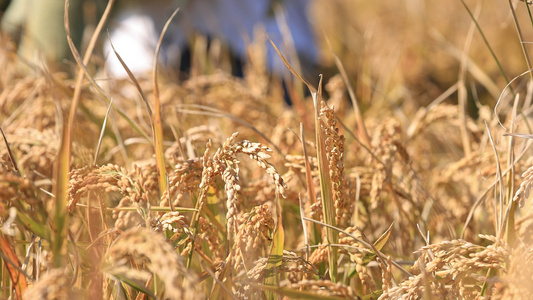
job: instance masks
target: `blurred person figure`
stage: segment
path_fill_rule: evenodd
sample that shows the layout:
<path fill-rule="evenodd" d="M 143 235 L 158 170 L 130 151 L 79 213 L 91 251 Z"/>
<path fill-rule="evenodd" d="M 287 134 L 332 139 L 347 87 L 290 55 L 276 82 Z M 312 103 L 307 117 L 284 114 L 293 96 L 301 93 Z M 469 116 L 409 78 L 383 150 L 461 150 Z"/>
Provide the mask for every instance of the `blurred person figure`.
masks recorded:
<path fill-rule="evenodd" d="M 157 7 L 136 1 L 122 8 L 112 22 L 111 42 L 129 67 L 135 72 L 140 73 L 150 71 L 157 41 L 165 23 L 175 7 L 181 8 L 165 37 L 162 48 L 161 59 L 164 64 L 170 66 L 179 65 L 182 57 L 188 54 L 188 44 L 196 34 L 219 40 L 226 44 L 235 58 L 241 61 L 246 61 L 248 57 L 247 50 L 248 45 L 257 38 L 257 34 L 267 34 L 281 50 L 286 45 L 292 43 L 301 60 L 314 64 L 318 63 L 318 52 L 307 14 L 311 0 L 287 0 L 283 1 L 263 0 L 206 0 L 180 1 L 164 0 L 158 2 Z M 103 47 L 108 56 L 107 63 L 109 72 L 114 76 L 126 76 L 122 66 L 111 50 L 109 42 Z M 268 49 L 266 54 L 268 68 L 276 73 L 284 68 L 275 51 L 270 45 L 265 45 Z M 284 12 L 276 14 L 274 8 L 279 3 L 283 9 L 276 12 Z M 284 22 L 287 26 L 288 32 L 281 30 Z"/>
<path fill-rule="evenodd" d="M 263 40 L 265 32 L 285 54 L 293 50 L 304 65 L 315 66 L 318 62 L 318 50 L 314 39 L 311 25 L 307 16 L 311 0 L 162 0 L 154 1 L 132 0 L 117 0 L 112 18 L 108 21 L 110 32 L 110 40 L 105 36 L 104 51 L 106 58 L 106 67 L 110 75 L 116 77 L 123 77 L 127 76 L 122 66 L 111 49 L 110 41 L 128 66 L 137 75 L 147 74 L 151 70 L 157 41 L 165 23 L 177 6 L 181 9 L 164 37 L 159 61 L 166 67 L 174 67 L 186 65 L 189 54 L 188 45 L 195 35 L 205 36 L 209 40 L 218 40 L 224 43 L 238 63 L 248 61 L 248 45 L 258 38 Z M 70 55 L 63 24 L 64 0 L 12 0 L 2 20 L 2 29 L 20 37 L 19 53 L 25 58 L 32 59 L 37 49 L 49 60 L 60 62 Z M 74 41 L 79 47 L 83 31 L 83 0 L 70 0 L 70 26 Z M 274 73 L 279 73 L 285 68 L 274 49 L 267 42 L 266 47 L 266 65 Z M 104 8 L 106 0 L 84 0 L 97 2 L 97 7 Z"/>

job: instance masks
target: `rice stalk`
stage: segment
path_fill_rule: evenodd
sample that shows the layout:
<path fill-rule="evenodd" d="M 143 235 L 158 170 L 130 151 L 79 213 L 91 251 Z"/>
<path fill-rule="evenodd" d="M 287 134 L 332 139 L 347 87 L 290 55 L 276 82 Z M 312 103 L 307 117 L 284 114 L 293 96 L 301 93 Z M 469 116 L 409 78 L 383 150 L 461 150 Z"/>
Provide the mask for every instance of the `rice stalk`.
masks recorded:
<path fill-rule="evenodd" d="M 323 299 L 332 300 L 347 299 L 360 299 L 356 294 L 351 287 L 325 280 L 304 280 L 297 283 L 283 282 L 280 287 L 258 286 L 262 289 L 268 290 L 294 299 L 312 299 L 316 300 Z"/>
<path fill-rule="evenodd" d="M 335 215 L 333 197 L 331 189 L 331 179 L 329 173 L 329 167 L 328 160 L 326 155 L 325 140 L 323 129 L 320 124 L 319 106 L 322 101 L 322 75 L 320 78 L 318 89 L 316 89 L 306 81 L 297 73 L 283 56 L 271 39 L 270 41 L 287 68 L 289 69 L 294 76 L 306 84 L 310 91 L 313 99 L 315 119 L 315 135 L 317 150 L 317 154 L 319 165 L 319 175 L 321 191 L 321 201 L 325 223 L 332 226 L 335 226 Z M 333 282 L 337 282 L 337 249 L 333 247 L 328 247 L 329 273 Z M 326 239 L 328 244 L 337 244 L 338 233 L 328 227 L 326 230 Z"/>

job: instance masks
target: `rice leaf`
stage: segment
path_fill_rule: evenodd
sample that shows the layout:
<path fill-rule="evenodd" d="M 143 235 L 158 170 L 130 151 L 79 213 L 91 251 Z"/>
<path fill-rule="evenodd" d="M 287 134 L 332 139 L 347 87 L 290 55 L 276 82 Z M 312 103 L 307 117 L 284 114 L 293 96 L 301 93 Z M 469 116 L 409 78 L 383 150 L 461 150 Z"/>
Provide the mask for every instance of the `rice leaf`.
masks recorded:
<path fill-rule="evenodd" d="M 2 260 L 4 260 L 8 272 L 12 283 L 14 287 L 15 293 L 18 299 L 23 299 L 22 296 L 27 288 L 28 287 L 25 275 L 21 271 L 21 264 L 17 257 L 17 256 L 9 241 L 7 239 L 1 231 L 0 233 L 0 250 L 2 254 Z"/>
<path fill-rule="evenodd" d="M 68 5 L 69 1 L 67 0 L 66 3 L 65 24 L 67 32 L 67 40 L 72 53 L 75 60 L 78 65 L 87 79 L 96 90 L 101 97 L 109 104 L 111 104 L 110 96 L 103 90 L 90 73 L 87 68 L 74 44 L 70 35 L 70 31 L 68 28 Z M 120 116 L 124 118 L 132 128 L 140 134 L 148 141 L 152 144 L 152 141 L 146 133 L 130 118 L 127 115 L 119 106 L 113 105 L 113 108 L 118 112 Z M 74 94 L 73 99 L 78 98 Z M 77 106 L 75 102 L 73 102 L 73 106 Z M 113 2 L 111 0 L 108 5 L 109 5 Z"/>
<path fill-rule="evenodd" d="M 147 296 L 151 299 L 158 299 L 158 298 L 149 288 L 145 287 L 143 283 L 133 280 L 129 278 L 124 274 L 111 274 L 115 277 L 123 284 L 129 286 L 135 290 L 145 294 Z"/>
<path fill-rule="evenodd" d="M 512 3 L 512 1 L 508 1 L 510 10 L 512 14 L 511 13 L 514 22 L 516 31 L 517 31 L 518 39 L 520 43 L 524 58 L 527 64 L 528 69 L 532 69 L 532 65 L 528 49 L 525 44 L 524 41 L 525 41 L 520 24 L 517 17 L 514 6 Z M 529 5 L 525 5 L 528 7 L 528 13 L 530 13 L 529 9 Z M 533 74 L 530 74 L 531 79 L 533 79 Z M 531 13 L 530 16 L 531 18 Z"/>
<path fill-rule="evenodd" d="M 276 200 L 276 205 L 277 223 L 273 239 L 273 242 L 268 261 L 266 268 L 268 270 L 278 270 L 282 263 L 284 244 L 284 240 L 285 232 L 283 226 L 282 219 L 282 215 L 280 202 L 279 195 L 277 195 Z M 278 286 L 279 283 L 278 272 L 270 272 L 268 276 L 264 280 L 264 284 L 270 286 Z M 265 293 L 267 299 L 271 300 L 276 299 L 276 295 L 271 291 L 266 290 Z"/>
<path fill-rule="evenodd" d="M 221 233 L 225 233 L 226 230 L 224 226 L 220 225 L 225 223 L 225 215 L 220 208 L 220 199 L 216 196 L 216 191 L 213 187 L 209 187 L 206 199 L 206 206 L 208 209 L 204 211 L 207 215 L 211 222 L 215 224 L 219 229 Z"/>
<path fill-rule="evenodd" d="M 325 141 L 325 135 L 320 125 L 319 107 L 322 100 L 322 77 L 321 75 L 317 94 L 312 92 L 313 101 L 315 109 L 315 127 L 318 163 L 322 206 L 324 218 L 324 222 L 329 225 L 336 226 L 334 201 L 328 159 L 327 160 Z M 329 271 L 332 282 L 337 282 L 337 247 L 328 246 L 328 253 Z M 338 243 L 338 232 L 330 228 L 326 228 L 326 240 L 329 245 Z"/>
<path fill-rule="evenodd" d="M 502 76 L 505 80 L 507 82 L 509 82 L 508 78 L 501 64 L 492 48 L 479 24 L 471 11 L 464 0 L 460 0 L 475 25 L 485 44 L 496 64 Z"/>
<path fill-rule="evenodd" d="M 9 158 L 14 169 L 22 176 L 24 175 L 20 173 L 20 169 L 19 169 L 15 158 L 11 150 L 11 148 L 7 139 L 1 127 L 0 128 L 0 133 L 2 134 L 6 148 L 7 149 Z"/>
<path fill-rule="evenodd" d="M 232 279 L 230 275 L 231 272 L 229 267 L 226 265 L 221 272 L 217 281 L 223 283 L 221 284 L 216 284 L 213 288 L 209 297 L 209 299 L 226 299 L 226 297 L 234 298 L 234 296 L 232 295 L 228 295 L 228 291 L 231 291 L 231 286 L 232 288 L 233 283 Z"/>
<path fill-rule="evenodd" d="M 316 193 L 311 173 L 311 169 L 307 153 L 306 141 L 304 135 L 303 129 L 303 125 L 301 122 L 300 127 L 300 133 L 302 144 L 303 152 L 305 160 L 304 161 L 306 173 L 306 184 L 309 201 L 312 203 L 317 203 Z M 318 244 L 322 242 L 321 237 L 321 231 L 317 224 L 312 224 L 314 243 Z M 306 225 L 304 222 L 303 226 L 305 227 Z"/>
<path fill-rule="evenodd" d="M 367 295 L 363 296 L 360 297 L 361 300 L 376 300 L 383 294 L 383 290 L 377 290 Z"/>
<path fill-rule="evenodd" d="M 45 240 L 50 241 L 51 241 L 50 231 L 46 226 L 46 224 L 42 224 L 36 221 L 23 212 L 19 211 L 17 211 L 17 219 L 19 222 L 21 224 L 26 228 L 36 235 Z"/>
<path fill-rule="evenodd" d="M 321 295 L 307 291 L 303 291 L 287 288 L 276 287 L 265 285 L 252 285 L 263 290 L 269 291 L 280 295 L 288 297 L 291 299 L 297 299 L 320 300 L 335 300 L 346 299 L 341 297 Z"/>
<path fill-rule="evenodd" d="M 54 209 L 52 213 L 53 234 L 52 235 L 52 245 L 53 261 L 54 267 L 59 268 L 64 266 L 67 255 L 67 241 L 66 237 L 68 222 L 67 206 L 68 198 L 67 192 L 69 180 L 70 162 L 70 136 L 66 126 L 63 126 L 62 137 L 54 169 L 54 176 L 55 182 L 54 189 Z"/>
<path fill-rule="evenodd" d="M 112 100 L 111 98 L 111 102 L 106 112 L 102 126 L 101 132 L 99 138 L 96 150 L 95 151 L 94 161 L 93 164 L 96 165 L 97 165 L 97 161 L 98 155 L 100 151 L 101 145 L 104 135 L 108 117 L 112 106 Z"/>
<path fill-rule="evenodd" d="M 363 142 L 365 146 L 370 147 L 370 137 L 363 118 L 355 92 L 350 82 L 346 71 L 342 62 L 335 52 L 334 52 L 330 42 L 326 37 L 327 41 L 330 51 L 333 55 L 335 62 L 335 64 L 341 75 L 345 85 L 347 87 L 349 96 L 352 104 L 352 107 L 354 111 L 354 115 L 356 119 L 357 129 L 359 139 Z"/>
<path fill-rule="evenodd" d="M 393 224 L 391 224 L 387 230 L 373 243 L 374 247 L 375 250 L 380 251 L 387 242 L 390 236 Z M 377 256 L 377 252 L 371 252 L 373 253 L 368 253 L 364 255 L 362 260 L 365 265 L 369 263 L 371 261 Z"/>
<path fill-rule="evenodd" d="M 150 206 L 150 211 L 155 212 L 168 212 L 172 211 L 183 212 L 196 212 L 197 210 L 193 208 L 181 207 L 174 207 L 174 210 L 169 207 L 163 206 L 164 207 L 158 206 Z M 117 207 L 113 208 L 106 208 L 106 210 L 111 211 L 138 211 L 138 207 Z M 78 206 L 82 206 L 79 203 Z"/>
<path fill-rule="evenodd" d="M 390 236 L 393 224 L 391 224 L 387 230 L 374 242 L 374 246 L 379 252 L 387 242 Z"/>
<path fill-rule="evenodd" d="M 163 195 L 168 188 L 166 181 L 167 176 L 165 163 L 164 150 L 163 145 L 164 141 L 161 116 L 161 105 L 159 96 L 158 77 L 158 58 L 164 36 L 171 22 L 180 9 L 178 7 L 167 21 L 160 35 L 156 50 L 154 57 L 153 70 L 153 86 L 154 106 L 154 110 L 152 114 L 152 118 L 154 135 L 153 135 L 158 176 L 159 188 L 160 195 Z"/>

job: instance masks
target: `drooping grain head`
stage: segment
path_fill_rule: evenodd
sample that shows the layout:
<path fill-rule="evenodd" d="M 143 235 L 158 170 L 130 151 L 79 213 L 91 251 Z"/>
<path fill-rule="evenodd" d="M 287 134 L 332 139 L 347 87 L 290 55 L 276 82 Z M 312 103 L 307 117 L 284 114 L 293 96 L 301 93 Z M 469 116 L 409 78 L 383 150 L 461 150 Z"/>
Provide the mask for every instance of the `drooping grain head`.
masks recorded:
<path fill-rule="evenodd" d="M 40 280 L 27 290 L 23 297 L 26 299 L 47 300 L 58 299 L 72 299 L 82 296 L 74 290 L 71 284 L 72 274 L 69 274 L 63 270 L 57 269 L 53 269 L 46 272 Z"/>
<path fill-rule="evenodd" d="M 139 227 L 130 229 L 121 235 L 108 250 L 106 256 L 110 265 L 114 267 L 126 266 L 133 262 L 146 265 L 147 269 L 157 275 L 164 285 L 166 298 L 175 299 L 195 299 L 201 296 L 201 291 L 197 283 L 197 275 L 185 267 L 183 258 L 176 253 L 170 244 L 168 244 L 162 235 L 149 229 Z M 109 271 L 111 276 L 114 269 L 112 267 Z"/>

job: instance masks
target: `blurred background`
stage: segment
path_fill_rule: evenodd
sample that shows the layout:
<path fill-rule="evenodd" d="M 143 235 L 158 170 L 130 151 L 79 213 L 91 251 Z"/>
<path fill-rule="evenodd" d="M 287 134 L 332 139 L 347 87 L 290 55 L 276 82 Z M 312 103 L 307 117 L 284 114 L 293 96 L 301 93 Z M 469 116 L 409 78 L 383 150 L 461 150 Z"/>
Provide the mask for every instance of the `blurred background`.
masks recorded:
<path fill-rule="evenodd" d="M 300 59 L 304 75 L 316 82 L 320 72 L 330 77 L 337 73 L 332 54 L 338 55 L 355 87 L 363 108 L 386 100 L 387 105 L 426 105 L 456 83 L 461 69 L 461 58 L 467 62 L 465 77 L 468 89 L 483 103 L 493 103 L 495 94 L 506 84 L 504 74 L 510 79 L 528 69 L 509 7 L 513 5 L 521 27 L 526 49 L 531 47 L 527 40 L 533 33 L 526 2 L 514 1 L 506 2 L 460 1 L 447 2 L 414 0 L 389 2 L 381 1 L 335 0 L 329 1 L 287 0 L 243 1 L 239 0 L 199 1 L 176 1 L 166 0 L 147 3 L 143 1 L 118 1 L 107 24 L 117 50 L 134 71 L 145 72 L 150 69 L 154 48 L 165 21 L 176 7 L 182 7 L 167 34 L 161 54 L 163 65 L 190 72 L 191 50 L 204 46 L 214 68 L 227 68 L 236 75 L 243 71 L 236 70 L 250 58 L 251 43 L 258 40 L 265 44 L 265 32 L 269 35 L 289 59 Z M 44 56 L 60 62 L 69 56 L 63 31 L 62 0 L 2 0 L 0 4 L 2 11 L 2 27 L 22 48 L 21 55 L 35 58 L 35 49 L 45 52 Z M 92 1 L 71 1 L 71 29 L 74 40 L 83 51 L 107 1 Z M 100 58 L 109 57 L 106 62 L 111 75 L 126 76 L 112 53 L 106 33 L 100 40 Z M 267 67 L 279 73 L 283 66 L 270 45 L 266 45 Z M 502 66 L 500 70 L 486 43 L 472 21 L 472 16 L 476 19 L 496 57 Z M 23 41 L 36 35 L 37 43 Z M 207 62 L 201 62 L 201 73 L 205 73 Z M 297 54 L 291 52 L 290 43 Z M 290 28 L 283 35 L 283 28 Z M 208 37 L 199 41 L 198 36 Z M 143 42 L 147 47 L 139 47 Z M 52 34 L 61 36 L 51 38 Z"/>
<path fill-rule="evenodd" d="M 388 104 L 411 105 L 428 104 L 457 82 L 461 69 L 461 60 L 465 56 L 470 66 L 465 75 L 467 89 L 472 98 L 472 88 L 481 102 L 494 104 L 494 94 L 504 88 L 506 82 L 489 50 L 465 7 L 461 1 L 449 1 L 445 3 L 438 1 L 407 0 L 387 2 L 350 1 L 314 2 L 313 18 L 319 33 L 323 65 L 330 67 L 333 63 L 332 55 L 326 45 L 325 38 L 330 40 L 334 51 L 341 59 L 355 85 L 360 99 L 367 105 L 375 105 L 383 100 Z M 509 7 L 509 2 L 464 1 L 473 14 L 508 78 L 512 78 L 528 69 Z M 525 2 L 512 1 L 525 39 L 532 38 L 532 28 Z M 484 86 L 479 80 L 485 75 L 491 83 Z M 530 48 L 531 44 L 525 44 L 526 48 Z"/>
<path fill-rule="evenodd" d="M 310 133 L 313 124 L 309 118 L 312 104 L 302 84 L 289 72 L 268 40 L 268 35 L 299 74 L 317 87 L 320 74 L 324 74 L 325 93 L 346 127 L 361 130 L 356 122 L 347 88 L 339 72 L 340 65 L 346 70 L 348 83 L 352 88 L 370 134 L 387 119 L 394 117 L 406 135 L 405 142 L 411 143 L 426 109 L 435 111 L 437 119 L 466 124 L 459 116 L 469 115 L 477 124 L 478 128 L 469 127 L 474 143 L 480 142 L 485 120 L 496 126 L 493 110 L 507 83 L 529 69 L 526 57 L 533 41 L 533 19 L 525 2 L 452 1 L 447 3 L 429 0 L 384 1 L 342 0 L 321 1 L 299 0 L 267 0 L 251 2 L 240 0 L 179 1 L 166 0 L 147 3 L 143 1 L 117 1 L 88 67 L 100 83 L 105 84 L 123 106 L 137 107 L 134 113 L 146 125 L 137 91 L 131 84 L 110 46 L 110 41 L 138 78 L 149 79 L 156 44 L 164 24 L 177 7 L 181 8 L 165 36 L 160 57 L 164 103 L 174 105 L 205 105 L 234 115 L 275 135 L 289 127 L 295 129 L 301 121 Z M 11 54 L 16 50 L 19 60 L 6 56 L 35 70 L 40 68 L 40 61 L 48 61 L 48 68 L 60 70 L 70 78 L 77 69 L 64 38 L 63 0 L 5 0 L 0 3 L 4 12 L 1 17 L 4 39 L 3 47 Z M 445 164 L 470 155 L 466 131 L 461 135 L 459 126 L 451 130 L 443 126 L 438 128 L 447 136 L 432 134 L 424 139 L 425 147 L 414 146 L 410 153 L 419 159 L 420 168 L 430 171 L 434 164 Z M 70 8 L 70 26 L 74 41 L 83 54 L 108 1 L 72 1 Z M 522 76 L 512 83 L 512 92 L 518 92 L 524 100 L 529 76 Z M 512 97 L 504 97 L 499 109 L 500 117 L 510 116 Z M 191 117 L 181 130 L 214 122 L 205 118 Z M 223 135 L 229 135 L 237 128 L 230 121 Z M 141 81 L 144 89 L 151 90 L 150 80 Z M 293 103 L 293 116 L 286 109 L 288 103 Z M 99 108 L 98 114 L 105 114 L 105 105 Z M 272 128 L 272 124 L 279 124 L 279 132 Z M 166 138 L 175 139 L 169 129 Z M 444 154 L 436 159 L 428 154 Z M 278 139 L 291 139 L 287 133 Z M 290 153 L 295 150 L 289 146 L 286 152 Z M 447 104 L 455 107 L 437 107 Z M 239 130 L 250 133 L 249 128 Z M 12 112 L 6 108 L 6 116 Z M 55 16 L 42 15 L 47 12 Z"/>

